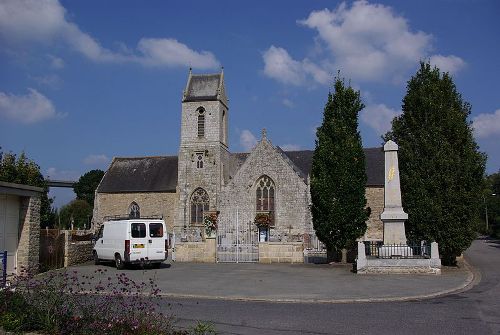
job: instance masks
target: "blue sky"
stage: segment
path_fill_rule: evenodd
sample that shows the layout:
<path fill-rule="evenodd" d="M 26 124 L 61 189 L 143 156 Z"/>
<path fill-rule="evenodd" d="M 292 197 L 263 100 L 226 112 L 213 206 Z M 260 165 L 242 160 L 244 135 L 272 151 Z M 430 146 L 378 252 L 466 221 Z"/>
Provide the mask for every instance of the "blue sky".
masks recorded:
<path fill-rule="evenodd" d="M 40 165 L 43 173 L 53 179 L 78 179 L 84 172 L 96 168 L 106 169 L 113 156 L 176 155 L 179 143 L 181 98 L 190 65 L 195 73 L 215 73 L 223 66 L 229 101 L 229 143 L 231 152 L 248 151 L 259 137 L 261 128 L 265 127 L 272 142 L 287 149 L 314 149 L 315 128 L 320 124 L 327 95 L 337 71 L 361 92 L 365 108 L 360 115 L 360 126 L 364 147 L 381 145 L 380 135 L 389 129 L 391 119 L 400 112 L 407 81 L 416 71 L 419 60 L 427 60 L 452 74 L 459 91 L 472 106 L 471 119 L 480 149 L 488 154 L 487 173 L 497 172 L 500 167 L 500 93 L 498 82 L 499 66 L 500 2 L 472 0 L 350 2 L 330 1 L 114 1 L 0 0 L 0 145 L 3 151 L 24 152 Z M 69 190 L 53 190 L 57 205 L 65 204 L 73 195 Z"/>

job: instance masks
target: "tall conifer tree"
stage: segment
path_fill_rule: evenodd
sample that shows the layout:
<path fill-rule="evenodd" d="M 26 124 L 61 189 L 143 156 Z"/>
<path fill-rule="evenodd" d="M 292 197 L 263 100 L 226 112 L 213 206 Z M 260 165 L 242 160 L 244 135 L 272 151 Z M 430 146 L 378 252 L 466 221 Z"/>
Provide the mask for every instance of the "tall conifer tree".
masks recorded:
<path fill-rule="evenodd" d="M 441 256 L 444 264 L 453 264 L 456 257 L 469 247 L 475 236 L 475 228 L 481 199 L 482 183 L 486 158 L 479 150 L 473 136 L 471 124 L 468 120 L 471 110 L 470 105 L 462 100 L 461 95 L 457 91 L 452 79 L 447 73 L 442 74 L 438 68 L 431 68 L 430 63 L 421 63 L 420 68 L 407 84 L 407 93 L 403 100 L 403 113 L 392 121 L 392 130 L 385 135 L 385 139 L 393 139 L 399 146 L 399 161 L 403 206 L 410 216 L 406 224 L 407 237 L 413 241 L 425 240 L 438 242 Z"/>
<path fill-rule="evenodd" d="M 313 157 L 311 177 L 311 187 L 313 226 L 319 239 L 326 245 L 330 259 L 333 252 L 337 253 L 342 249 L 351 247 L 357 238 L 361 237 L 366 231 L 366 222 L 370 213 L 370 209 L 366 207 L 365 187 L 366 185 L 365 158 L 358 127 L 358 114 L 364 107 L 361 101 L 359 92 L 354 91 L 352 87 L 345 87 L 343 80 L 336 77 L 334 87 L 335 91 L 333 94 L 329 93 L 327 102 L 325 107 L 322 125 L 317 130 L 316 146 Z"/>

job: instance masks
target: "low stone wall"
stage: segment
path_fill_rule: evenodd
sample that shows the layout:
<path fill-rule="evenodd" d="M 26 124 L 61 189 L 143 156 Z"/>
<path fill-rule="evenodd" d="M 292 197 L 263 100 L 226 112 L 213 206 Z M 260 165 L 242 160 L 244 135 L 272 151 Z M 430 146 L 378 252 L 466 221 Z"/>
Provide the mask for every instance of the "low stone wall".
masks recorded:
<path fill-rule="evenodd" d="M 64 267 L 66 267 L 87 262 L 93 258 L 92 252 L 93 250 L 93 245 L 92 241 L 74 241 L 71 239 L 72 231 L 64 231 L 65 237 Z M 86 231 L 80 231 L 78 235 L 85 235 Z"/>
<path fill-rule="evenodd" d="M 216 263 L 216 239 L 206 239 L 205 241 L 195 242 L 177 242 L 174 247 L 173 258 L 176 262 L 188 262 L 211 263 Z"/>
<path fill-rule="evenodd" d="M 435 241 L 431 243 L 431 258 L 401 258 L 397 257 L 393 258 L 379 258 L 371 257 L 367 258 L 365 246 L 363 242 L 358 242 L 358 256 L 356 262 L 356 272 L 359 274 L 441 274 L 441 262 L 439 256 L 438 245 Z"/>
<path fill-rule="evenodd" d="M 303 242 L 260 242 L 259 245 L 259 263 L 304 263 Z"/>

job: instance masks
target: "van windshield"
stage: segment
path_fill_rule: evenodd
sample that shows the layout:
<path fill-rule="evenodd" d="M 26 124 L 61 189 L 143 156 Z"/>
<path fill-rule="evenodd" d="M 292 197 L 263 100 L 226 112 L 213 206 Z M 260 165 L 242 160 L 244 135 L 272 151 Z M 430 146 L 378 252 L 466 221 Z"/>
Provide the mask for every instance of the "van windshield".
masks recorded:
<path fill-rule="evenodd" d="M 163 237 L 163 224 L 161 223 L 150 223 L 149 225 L 150 237 Z"/>
<path fill-rule="evenodd" d="M 131 234 L 133 238 L 145 238 L 146 236 L 146 225 L 143 223 L 132 223 L 131 226 L 131 230 L 132 230 Z"/>

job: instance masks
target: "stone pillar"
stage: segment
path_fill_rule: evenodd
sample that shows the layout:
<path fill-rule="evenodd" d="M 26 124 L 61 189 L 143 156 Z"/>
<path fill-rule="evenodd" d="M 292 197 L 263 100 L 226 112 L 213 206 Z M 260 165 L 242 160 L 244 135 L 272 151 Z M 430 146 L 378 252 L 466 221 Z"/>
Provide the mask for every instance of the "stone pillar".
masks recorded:
<path fill-rule="evenodd" d="M 358 242 L 358 254 L 356 262 L 356 271 L 358 271 L 366 267 L 367 265 L 367 260 L 366 255 L 365 244 L 362 242 Z"/>
<path fill-rule="evenodd" d="M 28 197 L 21 197 L 20 234 L 17 256 L 17 271 L 19 275 L 21 269 L 25 269 L 31 273 L 37 273 L 39 265 L 39 249 L 40 227 L 40 195 Z"/>
<path fill-rule="evenodd" d="M 383 240 L 385 245 L 401 244 L 406 245 L 407 241 L 406 239 L 404 222 L 408 219 L 408 214 L 404 212 L 402 205 L 399 172 L 397 150 L 398 152 L 398 147 L 396 143 L 390 140 L 384 145 L 385 159 L 385 178 L 384 201 L 384 210 L 380 217 L 383 222 L 384 228 Z"/>
<path fill-rule="evenodd" d="M 438 243 L 436 242 L 432 242 L 431 245 L 431 256 L 430 263 L 432 268 L 441 268 L 441 263 L 439 255 Z"/>

